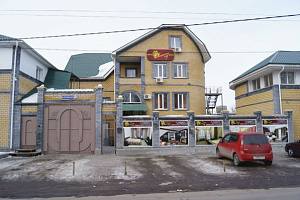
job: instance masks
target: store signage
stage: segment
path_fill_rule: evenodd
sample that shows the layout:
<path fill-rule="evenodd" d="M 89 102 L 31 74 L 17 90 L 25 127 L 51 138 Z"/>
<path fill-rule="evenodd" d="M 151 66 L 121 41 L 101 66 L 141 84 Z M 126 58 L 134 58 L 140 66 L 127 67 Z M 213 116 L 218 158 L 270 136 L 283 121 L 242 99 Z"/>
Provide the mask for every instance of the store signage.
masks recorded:
<path fill-rule="evenodd" d="M 245 125 L 256 125 L 255 120 L 230 120 L 230 125 L 234 126 Z"/>
<path fill-rule="evenodd" d="M 76 95 L 63 95 L 60 97 L 64 100 L 78 99 L 78 96 Z"/>
<path fill-rule="evenodd" d="M 128 122 L 123 122 L 123 127 L 152 127 L 152 122 L 150 121 L 126 121 Z"/>
<path fill-rule="evenodd" d="M 149 49 L 147 52 L 147 56 L 148 60 L 153 61 L 172 61 L 174 58 L 174 51 L 170 49 Z"/>
<path fill-rule="evenodd" d="M 222 126 L 222 121 L 204 121 L 196 120 L 195 122 L 195 126 Z"/>
<path fill-rule="evenodd" d="M 287 124 L 287 120 L 263 120 L 263 125 L 286 125 Z"/>
<path fill-rule="evenodd" d="M 188 121 L 160 121 L 160 126 L 188 126 Z"/>

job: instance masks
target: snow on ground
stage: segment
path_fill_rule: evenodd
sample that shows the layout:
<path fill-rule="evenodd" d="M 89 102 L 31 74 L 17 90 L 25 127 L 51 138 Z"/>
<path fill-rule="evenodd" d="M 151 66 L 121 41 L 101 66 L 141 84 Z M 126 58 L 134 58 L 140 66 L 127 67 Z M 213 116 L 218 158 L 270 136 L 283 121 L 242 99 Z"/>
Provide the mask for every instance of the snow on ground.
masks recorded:
<path fill-rule="evenodd" d="M 175 178 L 179 178 L 183 175 L 176 172 L 171 170 L 171 167 L 172 169 L 173 165 L 171 165 L 167 162 L 166 162 L 164 158 L 153 158 L 150 160 L 152 160 L 154 165 L 158 165 L 163 171 L 163 174 L 161 175 L 167 175 L 171 176 Z"/>
<path fill-rule="evenodd" d="M 236 174 L 237 175 L 241 175 L 245 172 L 238 171 L 235 169 L 231 167 L 226 165 L 226 172 L 224 172 L 223 162 L 214 162 L 207 160 L 205 160 L 194 158 L 190 160 L 189 159 L 188 163 L 190 167 L 194 168 L 194 169 L 203 173 L 215 175 L 228 175 L 228 174 L 232 175 Z"/>

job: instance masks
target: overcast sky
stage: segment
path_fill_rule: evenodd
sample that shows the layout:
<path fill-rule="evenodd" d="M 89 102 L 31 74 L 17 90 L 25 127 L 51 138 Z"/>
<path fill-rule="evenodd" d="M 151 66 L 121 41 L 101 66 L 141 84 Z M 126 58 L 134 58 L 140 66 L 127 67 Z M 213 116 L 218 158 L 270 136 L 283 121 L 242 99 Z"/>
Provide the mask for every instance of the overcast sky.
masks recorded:
<path fill-rule="evenodd" d="M 157 0 L 81 0 L 0 0 L 0 34 L 18 38 L 37 36 L 42 36 L 106 31 L 155 27 L 164 24 L 189 24 L 228 20 L 300 13 L 300 0 L 250 0 L 246 1 L 238 0 Z M 199 26 L 189 27 L 206 45 L 211 54 L 212 58 L 206 65 L 206 86 L 222 86 L 224 103 L 229 109 L 235 105 L 234 92 L 229 89 L 229 82 L 239 75 L 278 50 L 288 50 L 295 51 L 300 50 L 300 17 L 280 18 L 282 19 Z M 45 39 L 25 40 L 28 44 L 34 48 L 56 67 L 60 69 L 64 69 L 71 55 L 92 52 L 111 52 L 148 31 L 97 35 Z"/>

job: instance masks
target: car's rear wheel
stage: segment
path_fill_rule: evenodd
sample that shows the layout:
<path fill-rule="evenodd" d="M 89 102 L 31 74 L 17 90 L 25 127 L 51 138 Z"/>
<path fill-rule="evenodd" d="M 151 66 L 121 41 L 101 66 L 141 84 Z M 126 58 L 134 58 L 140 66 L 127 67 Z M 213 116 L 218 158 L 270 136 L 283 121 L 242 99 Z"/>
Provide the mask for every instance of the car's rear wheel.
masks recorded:
<path fill-rule="evenodd" d="M 293 157 L 294 156 L 294 152 L 292 148 L 290 148 L 292 147 L 288 148 L 288 156 Z"/>
<path fill-rule="evenodd" d="M 266 166 L 271 166 L 272 165 L 272 161 L 266 161 L 264 162 Z"/>
<path fill-rule="evenodd" d="M 234 163 L 236 166 L 240 166 L 241 163 L 239 158 L 237 154 L 235 153 L 234 152 L 233 159 Z"/>

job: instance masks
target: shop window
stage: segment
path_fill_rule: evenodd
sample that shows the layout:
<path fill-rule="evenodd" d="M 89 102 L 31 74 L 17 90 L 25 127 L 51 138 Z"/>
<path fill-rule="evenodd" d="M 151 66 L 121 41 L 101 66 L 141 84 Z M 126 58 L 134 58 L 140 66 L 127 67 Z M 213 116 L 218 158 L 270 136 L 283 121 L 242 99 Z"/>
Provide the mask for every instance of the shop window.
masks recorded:
<path fill-rule="evenodd" d="M 264 78 L 265 87 L 267 87 L 273 85 L 273 78 L 272 74 L 267 74 L 269 75 L 265 75 Z"/>
<path fill-rule="evenodd" d="M 169 63 L 167 62 L 152 62 L 152 78 L 168 78 L 169 74 Z"/>
<path fill-rule="evenodd" d="M 178 35 L 170 35 L 169 38 L 169 47 L 170 49 L 174 49 L 178 48 L 177 49 L 179 48 L 181 51 L 182 47 L 182 36 Z"/>
<path fill-rule="evenodd" d="M 136 78 L 137 76 L 137 69 L 131 68 L 126 68 L 125 71 L 126 69 L 125 73 L 125 77 L 128 78 Z"/>
<path fill-rule="evenodd" d="M 136 94 L 129 92 L 130 93 L 125 93 L 123 96 L 124 100 L 122 101 L 125 103 L 141 103 L 141 101 L 140 97 Z"/>
<path fill-rule="evenodd" d="M 184 93 L 173 93 L 173 110 L 187 110 L 188 108 L 188 103 L 189 105 L 188 98 L 188 93 L 186 92 L 182 92 Z"/>
<path fill-rule="evenodd" d="M 253 80 L 252 81 L 253 91 L 258 90 L 261 88 L 260 85 L 260 78 L 257 79 Z"/>
<path fill-rule="evenodd" d="M 43 70 L 42 68 L 41 70 L 41 68 L 37 66 L 36 69 L 36 79 L 41 81 L 42 80 Z"/>
<path fill-rule="evenodd" d="M 153 98 L 154 104 L 154 110 L 168 110 L 169 108 L 169 93 L 154 93 L 154 100 Z"/>
<path fill-rule="evenodd" d="M 294 72 L 282 72 L 280 75 L 281 80 L 281 84 L 295 84 L 294 77 Z"/>
<path fill-rule="evenodd" d="M 172 78 L 188 78 L 188 63 L 172 63 Z"/>
<path fill-rule="evenodd" d="M 160 121 L 159 135 L 160 137 L 160 146 L 175 146 L 188 145 L 189 140 L 188 139 L 188 121 Z"/>
<path fill-rule="evenodd" d="M 123 122 L 124 145 L 125 146 L 152 146 L 152 136 L 153 132 L 152 123 L 151 121 L 135 121 L 129 122 Z"/>

